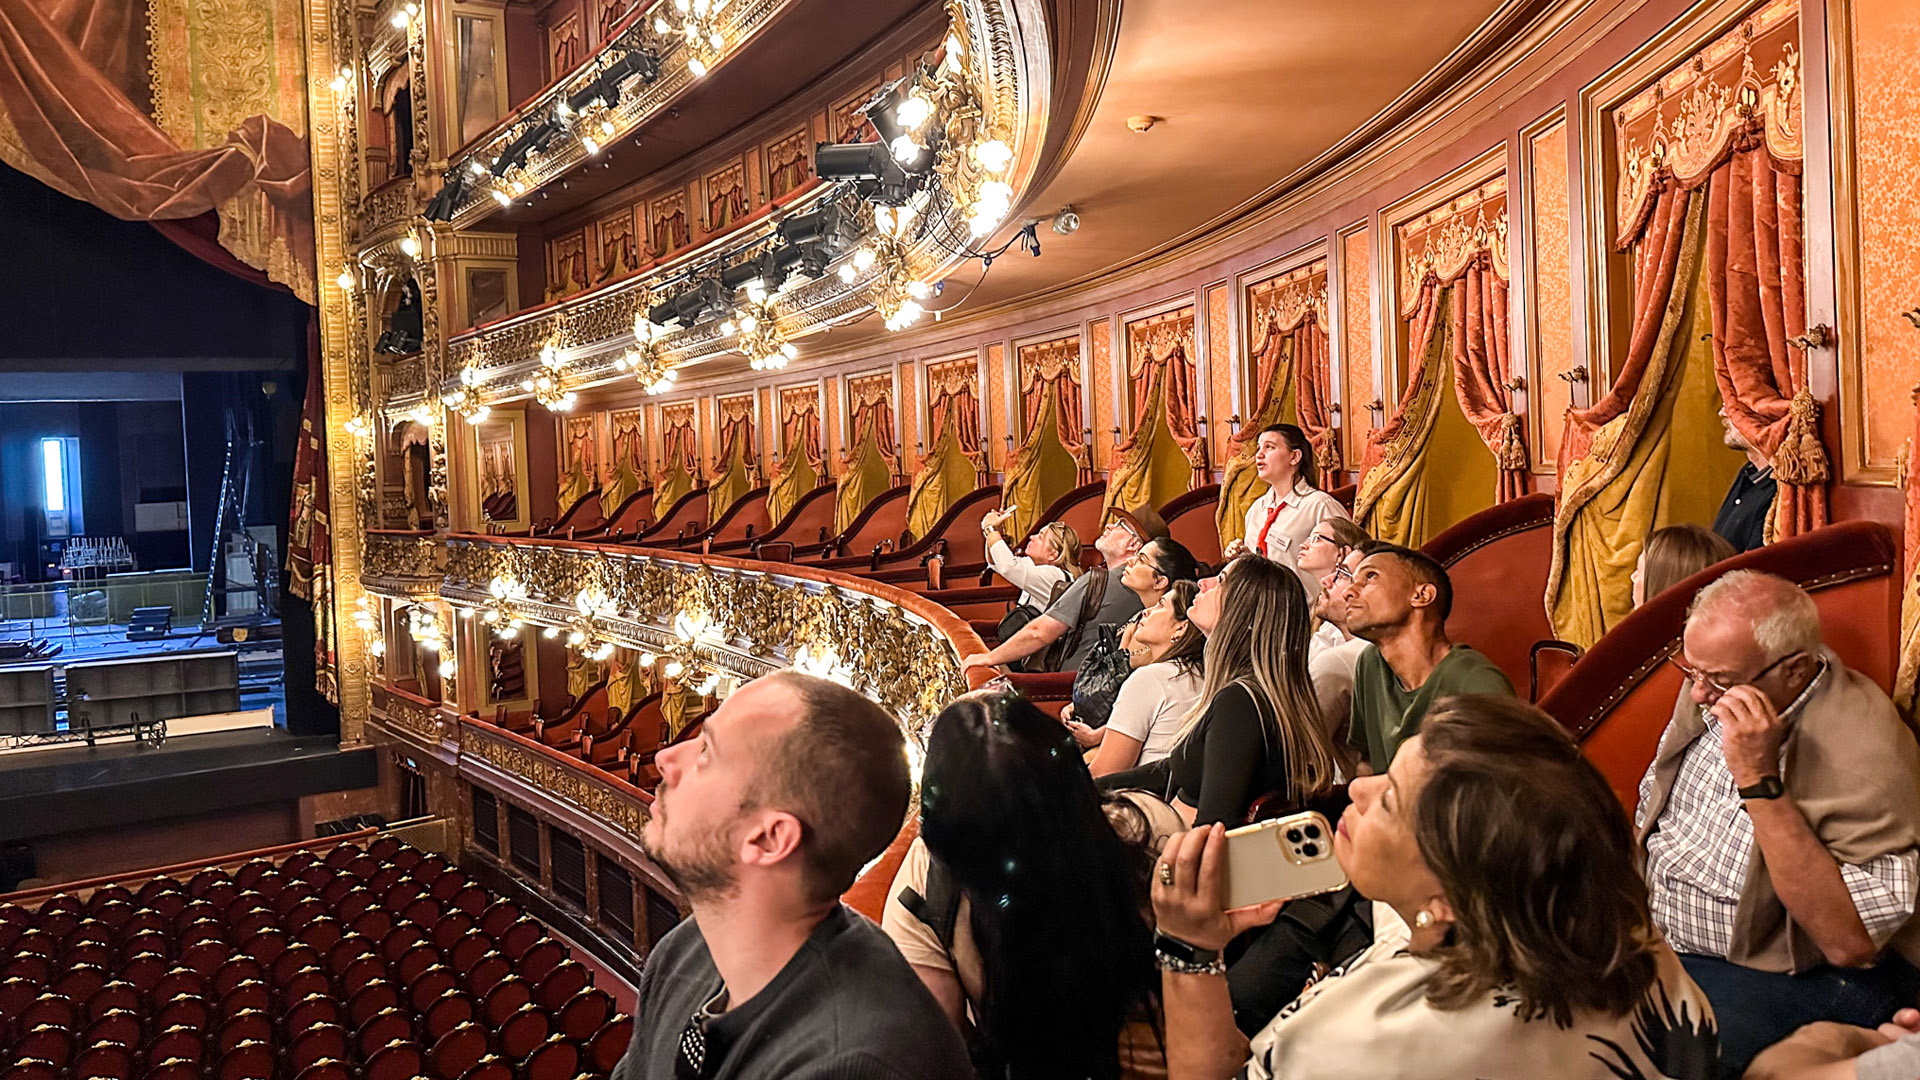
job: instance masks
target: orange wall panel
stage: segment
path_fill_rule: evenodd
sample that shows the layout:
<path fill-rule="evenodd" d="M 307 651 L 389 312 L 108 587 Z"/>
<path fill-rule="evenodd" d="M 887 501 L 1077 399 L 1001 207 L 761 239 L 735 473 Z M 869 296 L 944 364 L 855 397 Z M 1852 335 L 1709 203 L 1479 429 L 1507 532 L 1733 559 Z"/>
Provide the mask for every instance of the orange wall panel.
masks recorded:
<path fill-rule="evenodd" d="M 1210 463 L 1217 469 L 1226 461 L 1226 444 L 1235 426 L 1228 421 L 1235 413 L 1231 396 L 1231 384 L 1233 360 L 1230 347 L 1230 293 L 1227 285 L 1220 284 L 1206 288 L 1206 305 L 1208 333 L 1207 349 L 1209 400 L 1205 414 L 1208 424 Z"/>
<path fill-rule="evenodd" d="M 1003 470 L 1006 465 L 1007 449 L 1004 437 L 1013 432 L 1007 408 L 1007 352 L 1005 343 L 994 343 L 987 347 L 987 422 L 982 434 L 987 443 L 988 469 Z"/>
<path fill-rule="evenodd" d="M 1562 418 L 1572 403 L 1571 384 L 1558 376 L 1575 366 L 1572 337 L 1572 258 L 1566 125 L 1562 120 L 1530 140 L 1532 199 L 1532 298 L 1534 371 L 1528 374 L 1531 410 L 1529 439 L 1536 471 L 1553 472 L 1563 432 Z"/>
<path fill-rule="evenodd" d="M 1094 413 L 1093 418 L 1093 442 L 1095 467 L 1099 469 L 1110 469 L 1112 462 L 1113 428 L 1117 423 L 1115 408 L 1112 365 L 1110 320 L 1104 318 L 1095 321 L 1090 325 Z"/>
<path fill-rule="evenodd" d="M 1340 284 L 1343 326 L 1343 350 L 1342 354 L 1343 390 L 1342 421 L 1344 428 L 1343 458 L 1350 469 L 1357 468 L 1363 457 L 1367 437 L 1375 415 L 1367 405 L 1381 396 L 1375 384 L 1373 370 L 1373 330 L 1371 308 L 1371 255 L 1368 230 L 1360 229 L 1341 237 L 1343 264 L 1342 279 Z"/>
<path fill-rule="evenodd" d="M 899 411 L 900 439 L 899 446 L 903 470 L 908 470 L 917 465 L 917 460 L 907 457 L 915 444 L 924 440 L 916 394 L 915 365 L 911 362 L 902 362 L 898 368 Z"/>

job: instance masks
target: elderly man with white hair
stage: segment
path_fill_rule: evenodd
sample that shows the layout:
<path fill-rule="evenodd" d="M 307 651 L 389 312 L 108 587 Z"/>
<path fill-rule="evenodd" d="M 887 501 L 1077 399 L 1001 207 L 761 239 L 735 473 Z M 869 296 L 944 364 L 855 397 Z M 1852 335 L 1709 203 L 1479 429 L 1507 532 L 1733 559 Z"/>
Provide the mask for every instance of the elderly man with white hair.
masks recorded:
<path fill-rule="evenodd" d="M 1688 614 L 1680 655 L 1670 659 L 1687 678 L 1653 763 L 1642 782 L 1636 821 L 1655 920 L 1712 1003 L 1720 1024 L 1722 1074 L 1737 1078 L 1757 1051 L 1811 1021 L 1840 1021 L 1872 1027 L 1920 999 L 1920 920 L 1913 919 L 1920 848 L 1920 746 L 1882 689 L 1823 645 L 1818 610 L 1806 592 L 1782 578 L 1752 571 L 1731 571 L 1699 592 Z"/>

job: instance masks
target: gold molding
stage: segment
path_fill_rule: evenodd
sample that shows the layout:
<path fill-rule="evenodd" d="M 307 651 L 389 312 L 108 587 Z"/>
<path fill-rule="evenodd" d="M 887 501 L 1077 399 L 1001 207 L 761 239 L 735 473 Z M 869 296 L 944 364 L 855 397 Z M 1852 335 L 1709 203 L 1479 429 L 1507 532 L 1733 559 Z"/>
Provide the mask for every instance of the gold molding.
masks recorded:
<path fill-rule="evenodd" d="M 1505 139 L 1460 167 L 1379 211 L 1375 216 L 1374 245 L 1375 265 L 1370 268 L 1375 288 L 1380 290 L 1376 308 L 1385 319 L 1376 321 L 1376 340 L 1384 347 L 1382 368 L 1376 384 L 1379 396 L 1389 407 L 1379 415 L 1384 419 L 1404 393 L 1407 368 L 1407 292 L 1417 293 L 1420 277 L 1413 277 L 1410 286 L 1402 267 L 1407 253 L 1403 248 L 1403 227 L 1489 184 L 1497 178 L 1506 178 L 1508 147 Z"/>

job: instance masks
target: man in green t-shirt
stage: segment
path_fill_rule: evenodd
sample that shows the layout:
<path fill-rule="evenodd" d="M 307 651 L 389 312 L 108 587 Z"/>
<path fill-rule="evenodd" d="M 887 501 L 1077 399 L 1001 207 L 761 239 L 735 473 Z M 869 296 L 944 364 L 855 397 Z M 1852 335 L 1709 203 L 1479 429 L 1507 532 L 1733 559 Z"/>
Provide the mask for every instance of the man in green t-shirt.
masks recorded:
<path fill-rule="evenodd" d="M 1419 732 L 1423 719 L 1437 698 L 1458 694 L 1514 694 L 1511 683 L 1482 653 L 1449 640 L 1444 627 L 1452 606 L 1452 587 L 1444 567 L 1420 551 L 1372 540 L 1357 549 L 1363 557 L 1354 571 L 1348 603 L 1348 632 L 1372 643 L 1356 660 L 1350 710 L 1350 738 L 1376 774 L 1383 774 L 1400 744 Z"/>

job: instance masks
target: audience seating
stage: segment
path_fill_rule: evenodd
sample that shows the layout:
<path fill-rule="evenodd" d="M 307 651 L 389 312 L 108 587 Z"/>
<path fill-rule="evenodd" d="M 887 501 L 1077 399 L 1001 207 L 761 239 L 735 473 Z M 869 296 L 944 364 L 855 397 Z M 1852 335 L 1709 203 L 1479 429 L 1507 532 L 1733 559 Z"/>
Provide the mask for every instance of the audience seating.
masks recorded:
<path fill-rule="evenodd" d="M 763 485 L 745 493 L 721 514 L 718 520 L 705 530 L 675 541 L 670 545 L 682 549 L 708 551 L 715 540 L 747 540 L 765 533 L 771 524 L 767 510 L 768 488 Z"/>
<path fill-rule="evenodd" d="M 511 901 L 494 897 L 441 857 L 384 837 L 362 835 L 362 842 L 266 853 L 224 866 L 85 883 L 0 900 L 0 1076 L 8 1080 L 411 1080 L 416 1076 L 440 1080 L 562 1080 L 607 1076 L 627 1046 L 632 1024 L 565 945 Z"/>
<path fill-rule="evenodd" d="M 600 501 L 601 493 L 597 486 L 580 498 L 550 525 L 532 530 L 528 535 L 539 536 L 543 535 L 569 538 L 600 529 L 606 520 Z"/>
<path fill-rule="evenodd" d="M 1877 522 L 1858 520 L 1837 524 L 1741 554 L 1691 576 L 1654 597 L 1624 619 L 1581 656 L 1538 704 L 1580 738 L 1584 754 L 1602 771 L 1629 812 L 1636 803 L 1638 783 L 1652 759 L 1682 683 L 1681 675 L 1666 660 L 1679 649 L 1687 610 L 1698 590 L 1730 569 L 1752 569 L 1781 575 L 1809 590 L 1820 610 L 1825 641 L 1848 665 L 1887 687 L 1891 686 L 1898 660 L 1899 610 L 1903 581 L 1898 541 L 1892 532 Z"/>
<path fill-rule="evenodd" d="M 833 523 L 835 486 L 829 483 L 820 485 L 803 495 L 780 521 L 761 531 L 757 536 L 716 538 L 709 549 L 711 553 L 755 557 L 762 546 L 769 542 L 817 543 L 825 541 Z"/>
<path fill-rule="evenodd" d="M 700 488 L 680 497 L 652 527 L 628 542 L 644 546 L 662 546 L 704 528 L 708 515 L 708 489 Z"/>
<path fill-rule="evenodd" d="M 1455 600 L 1446 628 L 1450 639 L 1476 648 L 1501 669 L 1519 692 L 1531 686 L 1531 659 L 1534 643 L 1553 637 L 1543 600 L 1552 554 L 1554 501 L 1551 495 L 1532 494 L 1505 502 L 1465 518 L 1428 541 L 1421 549 L 1442 564 L 1452 581 Z"/>
<path fill-rule="evenodd" d="M 884 546 L 890 548 L 897 547 L 905 529 L 907 501 L 911 489 L 907 484 L 890 488 L 874 497 L 860 512 L 843 532 L 816 544 L 807 544 L 803 538 L 795 538 L 795 558 L 817 561 L 854 555 L 867 556 Z"/>
<path fill-rule="evenodd" d="M 1217 566 L 1222 562 L 1222 547 L 1216 515 L 1221 485 L 1207 484 L 1171 499 L 1159 511 L 1167 524 L 1171 537 L 1189 550 L 1198 561 L 1210 568 Z"/>
<path fill-rule="evenodd" d="M 576 538 L 616 541 L 637 536 L 649 529 L 653 523 L 652 485 L 647 485 L 624 499 L 597 529 L 576 531 Z"/>
<path fill-rule="evenodd" d="M 876 550 L 864 556 L 857 553 L 822 560 L 820 566 L 860 574 L 863 563 L 868 572 L 863 575 L 876 580 L 888 580 L 882 573 L 891 570 L 909 570 L 921 566 L 927 557 L 944 556 L 950 568 L 971 567 L 974 573 L 985 563 L 984 542 L 980 522 L 988 512 L 999 508 L 1002 491 L 998 485 L 987 485 L 958 498 L 923 537 L 901 546 L 889 554 Z"/>

